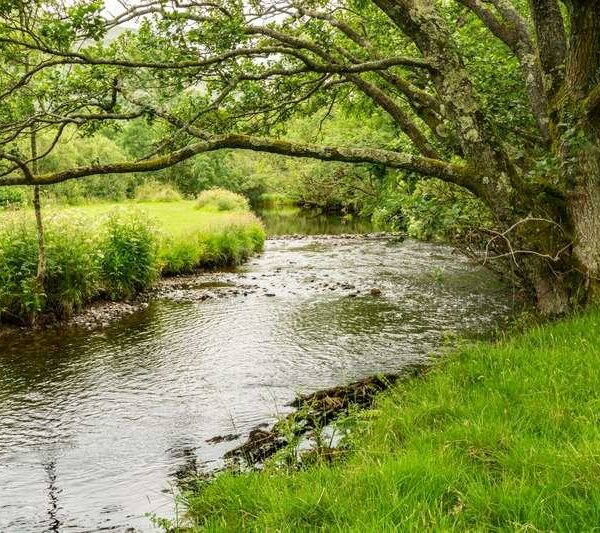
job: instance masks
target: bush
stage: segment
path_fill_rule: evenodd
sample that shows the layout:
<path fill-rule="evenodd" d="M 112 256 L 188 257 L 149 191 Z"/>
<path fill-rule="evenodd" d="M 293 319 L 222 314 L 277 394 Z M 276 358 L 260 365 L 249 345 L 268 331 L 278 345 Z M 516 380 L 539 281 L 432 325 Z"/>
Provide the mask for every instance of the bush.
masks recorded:
<path fill-rule="evenodd" d="M 150 202 L 173 202 L 182 200 L 182 196 L 178 190 L 171 185 L 163 183 L 154 180 L 150 180 L 138 186 L 135 191 L 135 199 L 139 201 Z"/>
<path fill-rule="evenodd" d="M 45 308 L 61 318 L 67 318 L 80 309 L 98 294 L 100 278 L 99 253 L 88 220 L 62 217 L 54 220 L 47 226 L 47 237 L 46 241 L 47 257 L 47 270 L 44 285 L 45 299 Z"/>
<path fill-rule="evenodd" d="M 28 212 L 27 216 L 19 214 L 5 220 L 0 233 L 0 318 L 13 322 L 33 323 L 40 313 L 52 313 L 58 318 L 69 317 L 97 294 L 99 286 L 99 271 L 97 255 L 91 233 L 81 221 L 60 219 L 52 220 L 46 224 L 46 239 L 47 269 L 43 287 L 37 287 L 38 247 L 36 230 L 32 215 Z"/>
<path fill-rule="evenodd" d="M 23 189 L 12 187 L 0 187 L 0 207 L 11 207 L 20 206 L 25 203 L 25 194 Z"/>
<path fill-rule="evenodd" d="M 250 207 L 248 200 L 243 196 L 225 189 L 215 188 L 201 192 L 197 199 L 197 208 L 201 209 L 219 211 L 248 211 Z"/>
<path fill-rule="evenodd" d="M 129 213 L 122 211 L 115 211 L 105 222 L 100 242 L 102 279 L 104 291 L 112 299 L 131 297 L 137 292 L 149 287 L 158 275 L 158 250 L 156 233 L 146 217 L 137 212 Z"/>
<path fill-rule="evenodd" d="M 4 220 L 0 233 L 0 317 L 11 322 L 19 321 L 28 323 L 32 323 L 39 312 L 44 308 L 44 295 L 37 289 L 35 280 L 37 273 L 38 254 L 37 249 L 37 237 L 33 223 L 27 220 L 22 216 L 16 215 Z"/>

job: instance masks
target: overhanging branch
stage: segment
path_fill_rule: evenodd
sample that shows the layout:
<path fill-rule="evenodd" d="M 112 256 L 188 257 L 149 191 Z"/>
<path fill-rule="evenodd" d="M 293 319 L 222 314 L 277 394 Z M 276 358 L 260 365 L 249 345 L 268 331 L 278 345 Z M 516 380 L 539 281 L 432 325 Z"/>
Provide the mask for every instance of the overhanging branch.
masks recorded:
<path fill-rule="evenodd" d="M 326 161 L 379 164 L 391 168 L 416 172 L 426 177 L 434 177 L 466 188 L 476 193 L 477 184 L 472 178 L 473 172 L 466 166 L 454 164 L 416 155 L 379 149 L 334 147 L 300 143 L 236 134 L 218 136 L 209 140 L 192 144 L 166 155 L 138 161 L 86 166 L 35 176 L 32 181 L 20 176 L 10 176 L 0 179 L 0 185 L 14 185 L 31 184 L 46 185 L 93 175 L 120 174 L 160 170 L 174 165 L 202 153 L 225 149 L 242 149 L 301 158 L 310 158 Z"/>

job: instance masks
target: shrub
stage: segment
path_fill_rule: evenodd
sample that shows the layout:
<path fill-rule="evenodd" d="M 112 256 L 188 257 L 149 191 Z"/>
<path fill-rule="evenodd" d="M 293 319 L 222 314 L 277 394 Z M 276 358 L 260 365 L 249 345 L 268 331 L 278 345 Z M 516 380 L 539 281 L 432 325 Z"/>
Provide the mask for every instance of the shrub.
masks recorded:
<path fill-rule="evenodd" d="M 37 289 L 35 280 L 37 273 L 38 254 L 37 249 L 37 237 L 33 223 L 22 216 L 16 215 L 4 219 L 0 233 L 0 317 L 11 322 L 19 321 L 31 323 L 43 308 L 44 304 L 44 295 Z"/>
<path fill-rule="evenodd" d="M 225 189 L 215 188 L 201 192 L 197 199 L 197 208 L 201 209 L 219 211 L 248 211 L 250 208 L 248 200 L 243 196 Z"/>
<path fill-rule="evenodd" d="M 150 180 L 138 186 L 135 191 L 135 199 L 139 201 L 150 202 L 173 202 L 182 200 L 182 196 L 178 190 L 171 185 L 163 183 L 154 180 Z"/>
<path fill-rule="evenodd" d="M 90 231 L 86 229 L 83 221 L 63 218 L 49 221 L 46 225 L 46 239 L 47 269 L 43 287 L 37 287 L 38 247 L 36 230 L 32 215 L 28 212 L 27 216 L 21 214 L 5 219 L 0 234 L 0 317 L 11 322 L 33 323 L 40 313 L 52 313 L 58 318 L 69 317 L 97 294 L 99 278 L 99 269 L 95 247 Z"/>
<path fill-rule="evenodd" d="M 100 243 L 102 280 L 106 294 L 112 299 L 117 299 L 129 297 L 151 285 L 158 275 L 158 247 L 154 229 L 146 217 L 142 216 L 139 212 L 127 213 L 123 211 L 114 211 L 103 225 L 102 237 Z"/>
<path fill-rule="evenodd" d="M 0 187 L 0 207 L 11 207 L 20 206 L 25 203 L 25 194 L 23 189 L 12 187 Z"/>
<path fill-rule="evenodd" d="M 100 275 L 99 254 L 93 234 L 89 226 L 89 221 L 82 219 L 76 219 L 71 216 L 58 218 L 48 223 L 46 232 L 47 268 L 44 286 L 44 291 L 46 296 L 45 308 L 61 318 L 69 317 L 97 295 L 99 289 Z"/>

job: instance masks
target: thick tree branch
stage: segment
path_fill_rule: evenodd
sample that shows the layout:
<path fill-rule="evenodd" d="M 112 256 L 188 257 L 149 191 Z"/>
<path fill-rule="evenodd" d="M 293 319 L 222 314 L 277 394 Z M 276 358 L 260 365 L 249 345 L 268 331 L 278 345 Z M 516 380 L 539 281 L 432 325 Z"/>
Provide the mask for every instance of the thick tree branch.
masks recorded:
<path fill-rule="evenodd" d="M 399 90 L 417 115 L 425 122 L 436 137 L 444 138 L 443 122 L 439 118 L 440 104 L 433 96 L 417 87 L 402 77 L 387 71 L 377 71 L 378 75 L 389 84 Z M 300 6 L 297 10 L 297 17 L 307 16 L 316 19 L 325 21 L 342 32 L 350 40 L 365 50 L 375 59 L 381 59 L 381 56 L 369 40 L 361 34 L 353 29 L 350 25 L 329 13 L 310 10 Z M 343 55 L 355 62 L 360 61 L 347 50 L 342 50 Z"/>
<path fill-rule="evenodd" d="M 372 0 L 413 42 L 433 68 L 432 81 L 450 119 L 457 131 L 464 156 L 472 166 L 490 174 L 493 178 L 486 178 L 488 192 L 479 196 L 489 202 L 503 198 L 509 202 L 497 211 L 511 211 L 510 201 L 507 197 L 507 187 L 521 192 L 526 187 L 516 166 L 486 123 L 486 117 L 475 92 L 473 85 L 447 24 L 441 16 L 435 4 L 425 0 Z M 482 186 L 482 191 L 487 188 Z"/>
<path fill-rule="evenodd" d="M 349 75 L 348 79 L 354 83 L 359 89 L 371 98 L 374 102 L 388 113 L 421 153 L 427 157 L 434 159 L 440 159 L 440 155 L 431 144 L 425 135 L 419 129 L 404 110 L 399 106 L 384 92 L 375 85 L 368 82 L 358 75 Z"/>
<path fill-rule="evenodd" d="M 564 77 L 564 68 L 567 51 L 567 42 L 563 18 L 557 0 L 528 0 L 533 19 L 537 42 L 537 47 L 542 69 L 547 79 L 545 84 L 549 94 L 555 94 Z"/>
<path fill-rule="evenodd" d="M 417 172 L 426 177 L 434 177 L 466 188 L 475 192 L 477 185 L 472 179 L 473 171 L 468 167 L 410 154 L 378 149 L 334 147 L 300 143 L 236 134 L 229 134 L 192 144 L 169 154 L 142 161 L 138 161 L 86 166 L 35 176 L 32 181 L 21 176 L 10 176 L 0 179 L 0 185 L 41 184 L 50 184 L 92 175 L 117 174 L 151 171 L 163 169 L 200 154 L 217 150 L 234 148 L 304 158 L 351 163 L 364 163 L 377 164 L 391 168 Z"/>
<path fill-rule="evenodd" d="M 491 33 L 507 45 L 518 59 L 520 64 L 524 83 L 527 89 L 532 110 L 544 142 L 549 142 L 550 138 L 548 112 L 548 102 L 547 95 L 544 85 L 541 66 L 526 22 L 511 4 L 505 0 L 492 0 L 502 19 L 498 18 L 489 8 L 485 6 L 483 0 L 457 0 L 474 13 L 483 23 Z"/>
<path fill-rule="evenodd" d="M 18 157 L 3 151 L 0 151 L 0 159 L 4 159 L 13 163 L 21 170 L 22 176 L 16 179 L 22 184 L 30 185 L 34 183 L 35 179 L 31 171 L 27 165 L 22 159 Z M 2 184 L 2 180 L 0 177 L 0 184 Z"/>

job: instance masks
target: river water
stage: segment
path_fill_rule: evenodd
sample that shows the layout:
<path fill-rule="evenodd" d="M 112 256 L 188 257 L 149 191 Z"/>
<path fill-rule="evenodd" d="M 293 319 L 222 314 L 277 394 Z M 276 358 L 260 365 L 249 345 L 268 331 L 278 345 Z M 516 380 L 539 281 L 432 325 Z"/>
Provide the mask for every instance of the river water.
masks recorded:
<path fill-rule="evenodd" d="M 271 238 L 263 254 L 235 272 L 205 274 L 173 285 L 145 309 L 95 331 L 72 328 L 33 333 L 16 333 L 0 337 L 0 532 L 125 530 L 154 531 L 146 513 L 172 517 L 177 475 L 190 470 L 208 471 L 220 466 L 223 453 L 241 442 L 251 429 L 289 411 L 286 405 L 297 393 L 313 391 L 377 373 L 399 371 L 407 364 L 428 358 L 449 333 L 489 333 L 510 315 L 509 296 L 498 282 L 446 247 L 379 237 L 312 237 L 298 238 Z M 287 225 L 274 216 L 270 222 L 273 233 L 362 231 L 365 227 L 295 214 Z M 237 440 L 215 444 L 206 441 L 225 434 L 240 434 Z"/>

